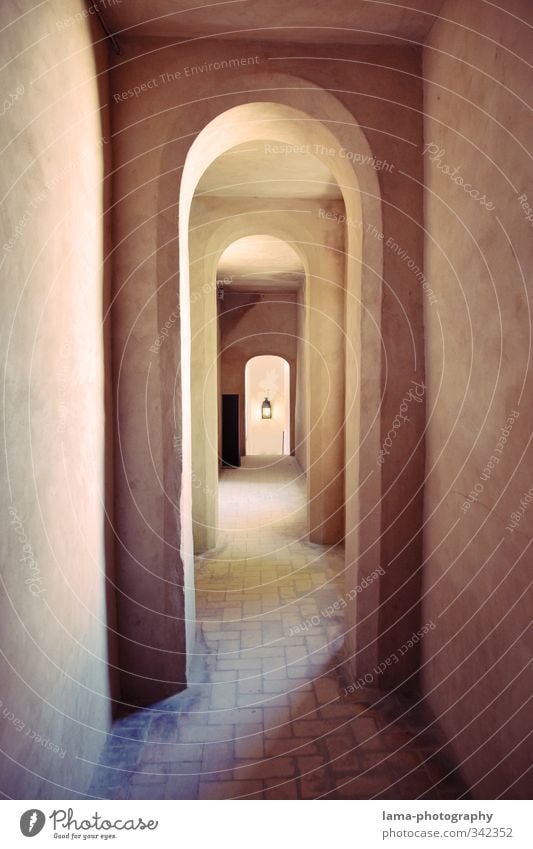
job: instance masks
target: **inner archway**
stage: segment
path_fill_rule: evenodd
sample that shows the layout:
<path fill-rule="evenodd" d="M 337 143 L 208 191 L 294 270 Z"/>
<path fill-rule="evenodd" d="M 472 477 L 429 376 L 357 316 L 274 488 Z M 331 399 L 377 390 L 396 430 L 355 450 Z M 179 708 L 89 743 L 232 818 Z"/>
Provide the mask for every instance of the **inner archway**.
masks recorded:
<path fill-rule="evenodd" d="M 261 355 L 251 358 L 247 363 L 245 369 L 245 439 L 246 455 L 290 455 L 290 367 L 287 361 L 276 355 Z"/>
<path fill-rule="evenodd" d="M 287 425 L 285 429 L 285 453 L 295 453 L 296 405 L 296 393 L 302 394 L 305 385 L 300 381 L 297 387 L 298 360 L 301 356 L 302 303 L 306 276 L 301 247 L 269 234 L 260 233 L 241 237 L 227 246 L 220 257 L 217 273 L 218 315 L 218 379 L 222 401 L 221 420 L 219 424 L 220 453 L 223 466 L 228 458 L 231 466 L 238 452 L 238 460 L 250 452 L 246 444 L 246 434 L 250 424 L 246 417 L 245 371 L 247 362 L 254 357 L 264 355 L 278 355 L 288 362 L 290 373 L 290 401 L 287 405 Z M 224 402 L 236 408 L 238 420 L 238 436 L 233 425 L 226 432 L 230 456 L 226 458 L 222 435 L 224 431 Z M 278 226 L 290 216 L 281 207 L 273 214 L 269 214 L 269 199 L 263 198 L 261 203 L 266 205 L 262 215 L 255 214 L 253 220 L 261 219 L 271 225 L 274 219 Z M 201 209 L 205 232 L 211 211 L 204 201 Z M 242 200 L 235 202 L 226 197 L 224 202 L 229 213 L 237 210 Z M 305 407 L 305 399 L 301 398 L 300 409 Z M 231 444 L 238 439 L 238 447 Z M 278 426 L 273 422 L 272 431 Z"/>

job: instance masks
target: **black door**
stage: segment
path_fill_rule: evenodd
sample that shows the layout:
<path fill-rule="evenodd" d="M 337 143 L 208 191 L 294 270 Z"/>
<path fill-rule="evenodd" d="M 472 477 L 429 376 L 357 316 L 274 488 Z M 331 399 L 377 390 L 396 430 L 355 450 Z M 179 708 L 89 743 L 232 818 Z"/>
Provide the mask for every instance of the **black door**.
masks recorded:
<path fill-rule="evenodd" d="M 238 467 L 241 463 L 239 445 L 239 394 L 222 394 L 222 466 Z"/>

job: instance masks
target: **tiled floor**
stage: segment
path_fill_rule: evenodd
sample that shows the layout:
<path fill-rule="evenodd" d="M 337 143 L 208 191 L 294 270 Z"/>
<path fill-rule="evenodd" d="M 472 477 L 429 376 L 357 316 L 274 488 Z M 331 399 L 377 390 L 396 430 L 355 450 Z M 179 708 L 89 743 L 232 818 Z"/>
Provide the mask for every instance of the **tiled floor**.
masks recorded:
<path fill-rule="evenodd" d="M 459 798 L 466 790 L 435 754 L 444 742 L 421 710 L 406 698 L 368 690 L 344 696 L 339 662 L 343 628 L 342 613 L 324 617 L 319 613 L 344 593 L 342 548 L 332 550 L 306 542 L 305 488 L 293 458 L 246 458 L 241 469 L 222 472 L 219 547 L 214 555 L 199 559 L 196 575 L 199 629 L 194 678 L 187 691 L 116 721 L 93 780 L 91 794 L 100 798 L 157 799 L 213 799 L 246 798 L 278 799 Z"/>

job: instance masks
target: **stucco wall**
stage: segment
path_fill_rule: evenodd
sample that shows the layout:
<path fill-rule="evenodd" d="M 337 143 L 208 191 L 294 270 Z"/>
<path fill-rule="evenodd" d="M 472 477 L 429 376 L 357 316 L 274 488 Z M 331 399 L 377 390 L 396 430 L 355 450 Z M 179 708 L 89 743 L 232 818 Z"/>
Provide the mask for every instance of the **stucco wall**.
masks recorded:
<path fill-rule="evenodd" d="M 509 797 L 527 795 L 524 771 L 532 760 L 523 738 L 530 728 L 531 710 L 524 705 L 531 692 L 531 634 L 526 632 L 532 615 L 524 594 L 531 577 L 531 535 L 533 528 L 533 506 L 521 508 L 521 501 L 532 485 L 530 439 L 533 402 L 530 363 L 530 319 L 525 271 L 533 261 L 532 221 L 520 198 L 533 206 L 533 192 L 526 182 L 533 143 L 533 126 L 526 119 L 530 90 L 527 61 L 531 58 L 531 42 L 525 22 L 533 23 L 531 3 L 518 0 L 493 5 L 455 0 L 444 4 L 424 53 L 425 99 L 425 153 L 426 274 L 438 303 L 425 303 L 426 357 L 428 396 L 425 573 L 422 621 L 433 620 L 438 626 L 423 640 L 423 688 L 450 741 L 450 748 L 477 798 L 492 798 L 508 789 Z M 514 529 L 512 516 L 521 513 Z"/>
<path fill-rule="evenodd" d="M 110 671 L 107 665 L 104 505 L 107 501 L 104 476 L 104 356 L 103 307 L 108 283 L 102 260 L 109 235 L 103 223 L 106 191 L 103 179 L 110 146 L 105 86 L 106 46 L 93 47 L 93 39 L 101 39 L 81 0 L 56 0 L 39 5 L 29 2 L 1 4 L 1 27 L 12 23 L 3 39 L 2 90 L 15 96 L 0 122 L 2 157 L 0 180 L 4 205 L 0 223 L 2 281 L 1 342 L 5 407 L 4 430 L 6 453 L 2 452 L 1 522 L 2 600 L 0 619 L 2 633 L 0 742 L 0 785 L 3 792 L 15 798 L 72 798 L 86 790 L 89 778 L 110 720 Z"/>

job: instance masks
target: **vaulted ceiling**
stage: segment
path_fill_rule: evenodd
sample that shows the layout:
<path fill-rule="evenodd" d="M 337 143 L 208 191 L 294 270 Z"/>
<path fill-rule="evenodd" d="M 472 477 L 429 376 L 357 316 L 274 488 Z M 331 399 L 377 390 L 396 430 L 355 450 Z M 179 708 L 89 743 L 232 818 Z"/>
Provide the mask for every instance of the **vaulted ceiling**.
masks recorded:
<path fill-rule="evenodd" d="M 100 5 L 106 21 L 113 32 L 122 36 L 148 36 L 193 38 L 199 36 L 236 39 L 271 40 L 302 43 L 401 44 L 407 41 L 423 43 L 444 0 L 290 0 L 228 0 L 212 3 L 205 0 L 126 0 L 122 2 L 107 0 Z"/>
<path fill-rule="evenodd" d="M 231 149 L 218 158 L 204 173 L 197 187 L 196 194 L 211 196 L 271 198 L 332 199 L 342 199 L 342 193 L 331 171 L 304 146 L 298 147 L 281 144 L 277 141 L 267 142 L 259 141 L 241 144 Z"/>
<path fill-rule="evenodd" d="M 367 44 L 423 44 L 444 0 L 290 0 L 224 0 L 220 3 L 201 0 L 107 0 L 101 6 L 108 28 L 122 40 L 131 37 L 159 37 L 180 40 L 208 37 L 238 40 L 275 41 L 284 43 Z M 205 172 L 196 189 L 196 196 L 339 200 L 342 196 L 331 170 L 308 150 L 291 149 L 276 142 L 257 141 L 236 146 L 218 158 Z M 228 248 L 221 258 L 217 276 L 228 278 L 224 288 L 229 292 L 296 291 L 303 281 L 303 270 L 298 256 L 289 245 L 265 234 L 239 240 Z"/>
<path fill-rule="evenodd" d="M 225 290 L 229 292 L 296 291 L 303 282 L 304 274 L 301 261 L 295 250 L 287 243 L 272 236 L 259 234 L 242 238 L 227 247 L 220 259 L 216 278 L 223 283 Z"/>

